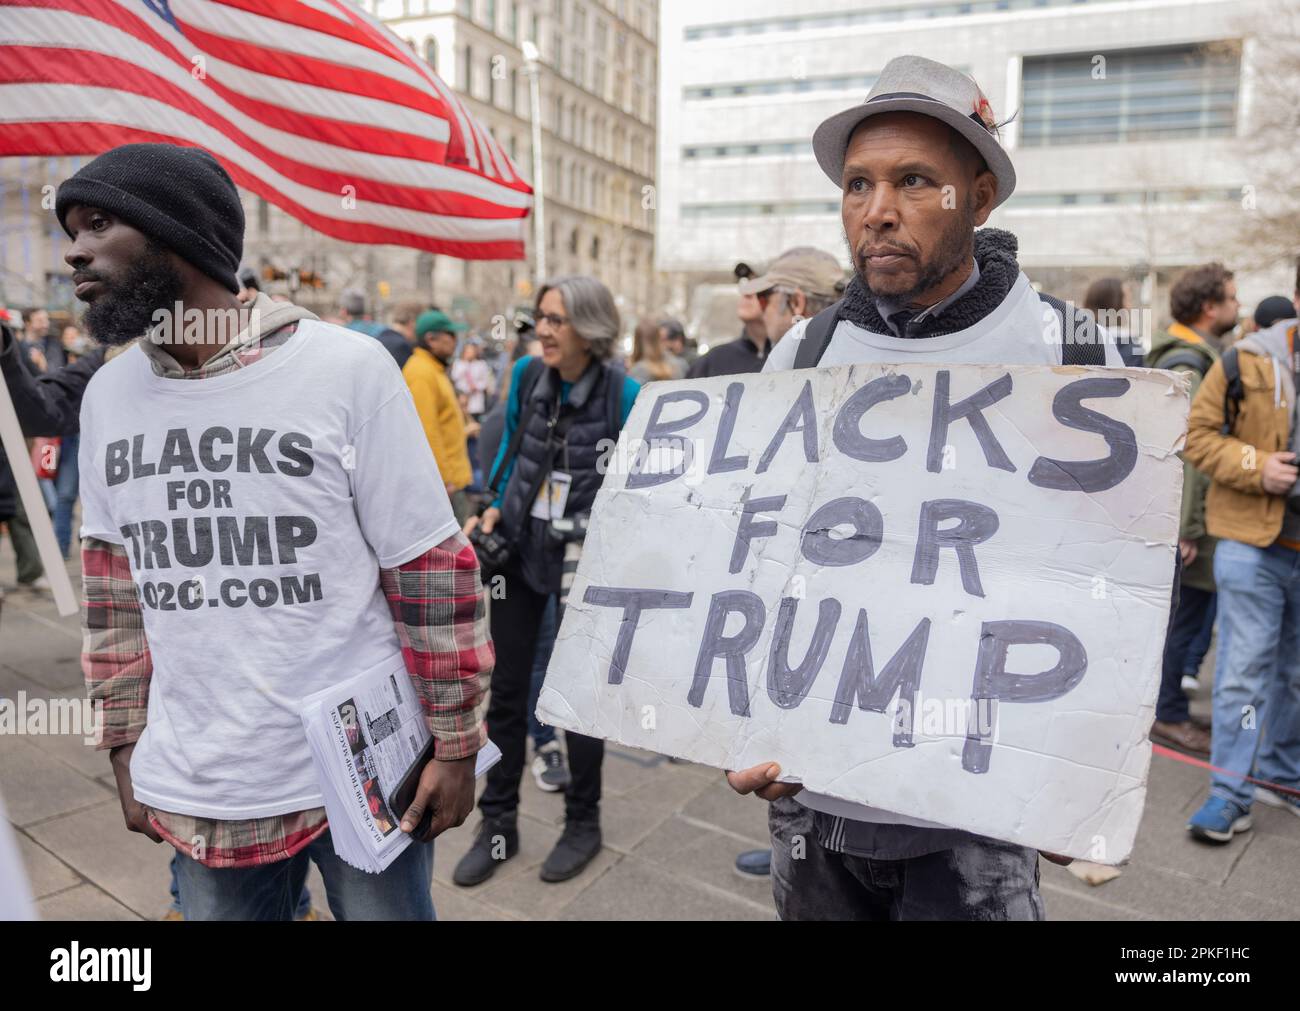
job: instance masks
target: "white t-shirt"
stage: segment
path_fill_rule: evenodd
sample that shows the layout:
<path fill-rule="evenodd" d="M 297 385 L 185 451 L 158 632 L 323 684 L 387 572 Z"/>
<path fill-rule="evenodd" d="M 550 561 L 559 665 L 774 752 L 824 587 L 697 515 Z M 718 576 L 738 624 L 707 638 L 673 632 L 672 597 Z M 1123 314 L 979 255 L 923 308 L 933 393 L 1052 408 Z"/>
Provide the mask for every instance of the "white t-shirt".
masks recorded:
<path fill-rule="evenodd" d="M 902 338 L 868 331 L 843 319 L 839 322 L 818 367 L 877 362 L 904 363 L 921 361 L 939 364 L 1061 364 L 1060 331 L 1050 307 L 1042 302 L 1022 272 L 998 308 L 968 329 L 941 336 L 925 338 Z M 936 828 L 949 827 L 803 790 L 795 796 L 807 807 L 832 815 L 858 821 Z M 808 320 L 797 323 L 771 350 L 763 372 L 792 369 Z M 1122 366 L 1123 362 L 1112 342 L 1107 339 L 1105 353 L 1107 366 Z"/>
<path fill-rule="evenodd" d="M 169 379 L 156 376 L 138 346 L 103 366 L 87 387 L 81 414 L 82 535 L 126 546 L 141 599 L 152 664 L 146 727 L 132 756 L 131 773 L 137 800 L 162 811 L 226 820 L 266 817 L 319 807 L 323 802 L 298 712 L 300 699 L 395 656 L 401 649 L 379 578 L 379 568 L 407 563 L 458 530 L 441 478 L 401 374 L 385 348 L 368 336 L 314 320 L 303 322 L 285 345 L 246 369 L 206 379 Z"/>

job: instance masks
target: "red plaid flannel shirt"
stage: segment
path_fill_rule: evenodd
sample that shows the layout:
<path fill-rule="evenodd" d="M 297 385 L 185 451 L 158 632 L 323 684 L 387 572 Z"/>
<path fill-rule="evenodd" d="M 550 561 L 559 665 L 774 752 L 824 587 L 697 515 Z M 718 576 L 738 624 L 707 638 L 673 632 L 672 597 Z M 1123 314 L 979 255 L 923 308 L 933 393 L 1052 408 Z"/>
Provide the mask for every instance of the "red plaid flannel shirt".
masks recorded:
<path fill-rule="evenodd" d="M 486 734 L 477 712 L 494 660 L 476 554 L 466 538 L 458 533 L 401 567 L 380 570 L 381 585 L 390 606 L 405 662 L 442 760 L 455 760 L 477 753 Z M 82 547 L 84 599 L 82 666 L 91 700 L 103 701 L 103 736 L 100 749 L 134 744 L 145 728 L 152 662 L 144 629 L 143 610 L 125 547 L 87 538 Z M 153 810 L 149 815 L 154 826 L 175 848 L 211 867 L 244 867 L 274 862 L 294 855 L 328 828 L 324 808 L 278 816 L 238 821 L 222 821 Z M 156 345 L 142 344 L 160 374 L 200 380 L 250 365 L 286 340 L 292 325 L 262 340 L 254 339 L 226 349 L 196 371 L 184 372 Z"/>

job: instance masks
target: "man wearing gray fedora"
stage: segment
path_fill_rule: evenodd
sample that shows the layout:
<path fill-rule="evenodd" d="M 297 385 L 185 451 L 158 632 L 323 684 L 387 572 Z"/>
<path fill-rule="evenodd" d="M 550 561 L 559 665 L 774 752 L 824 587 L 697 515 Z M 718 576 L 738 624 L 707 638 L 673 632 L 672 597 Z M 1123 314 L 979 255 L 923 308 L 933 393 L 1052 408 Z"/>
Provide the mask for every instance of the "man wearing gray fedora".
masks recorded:
<path fill-rule="evenodd" d="M 769 355 L 764 371 L 873 362 L 1121 365 L 1118 353 L 1087 315 L 1050 296 L 1036 293 L 1016 261 L 1017 241 L 1008 231 L 980 227 L 1015 188 L 1015 174 L 988 102 L 975 81 L 948 66 L 915 56 L 901 56 L 888 63 L 865 102 L 829 118 L 816 129 L 812 145 L 821 168 L 841 190 L 843 224 L 855 273 L 838 302 L 792 327 Z M 781 919 L 907 920 L 912 919 L 1036 920 L 1044 918 L 1035 850 L 807 791 L 796 784 L 778 782 L 780 767 L 768 763 L 727 774 L 733 789 L 771 801 L 791 795 L 813 813 L 813 832 L 801 841 L 783 829 L 790 821 L 771 818 L 773 893 Z"/>

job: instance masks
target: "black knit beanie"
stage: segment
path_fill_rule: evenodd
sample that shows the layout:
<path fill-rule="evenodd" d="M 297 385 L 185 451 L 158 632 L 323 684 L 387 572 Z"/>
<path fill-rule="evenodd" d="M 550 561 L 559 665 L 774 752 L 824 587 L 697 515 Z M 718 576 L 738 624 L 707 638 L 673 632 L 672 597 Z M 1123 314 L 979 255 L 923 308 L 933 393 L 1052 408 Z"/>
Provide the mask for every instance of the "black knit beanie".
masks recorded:
<path fill-rule="evenodd" d="M 242 255 L 245 220 L 239 194 L 231 178 L 214 157 L 202 149 L 163 143 L 133 143 L 114 148 L 94 159 L 61 184 L 57 190 L 55 209 L 60 224 L 67 232 L 66 217 L 73 204 L 102 208 L 165 246 L 236 294 L 240 289 L 236 274 Z"/>

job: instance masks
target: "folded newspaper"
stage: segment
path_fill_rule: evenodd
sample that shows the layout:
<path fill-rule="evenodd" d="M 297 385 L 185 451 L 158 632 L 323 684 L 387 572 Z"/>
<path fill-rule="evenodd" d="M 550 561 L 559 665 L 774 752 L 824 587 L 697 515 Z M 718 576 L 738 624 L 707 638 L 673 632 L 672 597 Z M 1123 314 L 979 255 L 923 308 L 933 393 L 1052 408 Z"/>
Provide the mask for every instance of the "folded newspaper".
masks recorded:
<path fill-rule="evenodd" d="M 400 811 L 394 811 L 393 795 L 417 764 L 423 766 L 430 737 L 415 691 L 400 654 L 392 659 L 303 700 L 301 716 L 312 751 L 336 854 L 349 865 L 374 874 L 385 870 L 410 843 L 413 836 L 400 831 Z M 477 755 L 475 776 L 481 776 L 502 757 L 499 749 L 489 740 Z"/>

